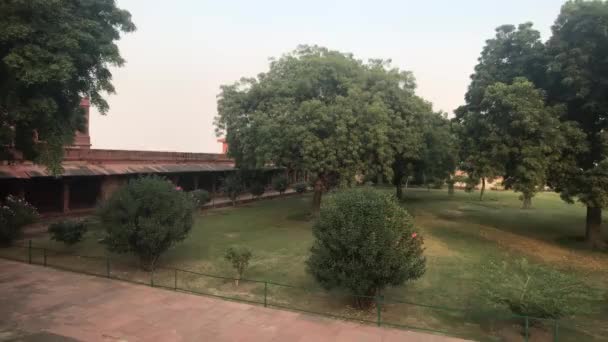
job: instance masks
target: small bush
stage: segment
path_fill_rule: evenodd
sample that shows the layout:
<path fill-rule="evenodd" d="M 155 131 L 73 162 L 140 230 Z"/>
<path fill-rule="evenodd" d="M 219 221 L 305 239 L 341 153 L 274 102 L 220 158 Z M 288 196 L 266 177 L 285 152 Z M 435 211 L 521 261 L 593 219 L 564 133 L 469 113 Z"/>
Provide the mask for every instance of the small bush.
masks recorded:
<path fill-rule="evenodd" d="M 242 277 L 247 267 L 252 256 L 252 252 L 247 248 L 231 247 L 227 251 L 225 257 L 226 260 L 231 263 L 237 274 L 237 278 L 235 281 L 236 286 L 239 286 L 239 281 Z"/>
<path fill-rule="evenodd" d="M 514 262 L 500 262 L 491 261 L 482 266 L 483 278 L 479 281 L 480 291 L 488 302 L 497 306 L 502 306 L 507 308 L 516 315 L 552 319 L 558 319 L 586 311 L 589 303 L 594 298 L 590 288 L 578 280 L 576 276 L 560 272 L 544 266 L 529 263 L 525 258 Z"/>
<path fill-rule="evenodd" d="M 106 236 L 104 241 L 109 251 L 121 253 L 134 253 L 139 257 L 142 267 L 147 270 L 153 270 L 160 255 L 177 243 L 186 238 L 193 224 L 193 213 L 196 205 L 189 194 L 175 188 L 170 182 L 155 176 L 150 176 L 132 180 L 125 186 L 116 191 L 98 210 L 98 214 L 101 224 L 106 228 Z"/>
<path fill-rule="evenodd" d="M 395 286 L 422 276 L 425 271 L 425 259 L 423 255 L 422 238 L 414 229 L 411 216 L 394 198 L 384 193 L 367 188 L 342 190 L 327 198 L 321 208 L 320 215 L 313 227 L 314 240 L 310 258 L 307 262 L 308 270 L 325 289 L 345 289 L 354 295 L 365 296 L 375 296 L 388 286 Z M 356 304 L 361 307 L 367 300 L 358 300 Z"/>
<path fill-rule="evenodd" d="M 284 176 L 278 176 L 273 179 L 272 184 L 273 189 L 281 194 L 282 194 L 287 190 L 288 186 L 288 179 Z"/>
<path fill-rule="evenodd" d="M 243 182 L 239 174 L 235 173 L 231 173 L 225 178 L 224 178 L 222 186 L 222 190 L 229 198 L 232 202 L 233 205 L 236 205 L 236 201 L 241 193 L 243 193 L 244 187 Z"/>
<path fill-rule="evenodd" d="M 263 195 L 265 191 L 265 187 L 262 183 L 256 182 L 251 185 L 249 190 L 252 195 L 257 198 Z"/>
<path fill-rule="evenodd" d="M 85 222 L 81 221 L 62 221 L 55 223 L 51 224 L 48 229 L 52 240 L 62 242 L 68 245 L 72 245 L 82 240 L 84 236 L 87 231 L 87 226 Z"/>
<path fill-rule="evenodd" d="M 0 205 L 0 245 L 10 245 L 15 240 L 21 236 L 23 227 L 36 221 L 38 217 L 37 211 L 33 206 L 23 199 L 10 195 L 9 194 Z"/>
<path fill-rule="evenodd" d="M 301 183 L 297 183 L 293 186 L 295 190 L 298 194 L 302 194 L 307 191 L 308 187 L 308 184 L 304 182 L 299 182 Z"/>
<path fill-rule="evenodd" d="M 190 192 L 190 195 L 194 201 L 196 206 L 198 207 L 202 207 L 207 203 L 211 201 L 211 197 L 209 192 L 205 190 L 201 189 L 197 189 Z"/>

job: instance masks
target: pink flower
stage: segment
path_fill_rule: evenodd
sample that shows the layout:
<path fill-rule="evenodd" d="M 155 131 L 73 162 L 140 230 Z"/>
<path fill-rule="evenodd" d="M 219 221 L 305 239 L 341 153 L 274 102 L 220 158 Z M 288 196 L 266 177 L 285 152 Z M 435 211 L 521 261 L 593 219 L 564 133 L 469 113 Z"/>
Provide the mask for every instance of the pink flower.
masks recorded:
<path fill-rule="evenodd" d="M 413 233 L 412 233 L 411 237 L 414 238 L 418 237 L 417 236 L 417 233 L 415 232 Z"/>
<path fill-rule="evenodd" d="M 178 186 L 177 187 L 176 185 L 175 190 L 180 191 L 182 191 L 182 187 Z"/>

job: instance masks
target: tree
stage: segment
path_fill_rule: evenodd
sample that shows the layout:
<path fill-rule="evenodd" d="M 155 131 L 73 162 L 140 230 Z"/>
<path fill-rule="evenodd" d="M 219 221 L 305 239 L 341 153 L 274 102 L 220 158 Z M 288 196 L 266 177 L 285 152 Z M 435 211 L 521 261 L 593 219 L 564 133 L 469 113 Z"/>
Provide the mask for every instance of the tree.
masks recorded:
<path fill-rule="evenodd" d="M 504 166 L 497 160 L 497 155 L 504 152 L 496 150 L 500 137 L 486 134 L 489 128 L 483 119 L 480 107 L 487 87 L 499 82 L 510 84 L 517 77 L 525 77 L 532 81 L 537 87 L 541 87 L 545 81 L 545 72 L 547 61 L 544 45 L 540 39 L 540 33 L 533 29 L 533 23 L 524 23 L 516 27 L 512 25 L 504 25 L 497 28 L 495 38 L 487 40 L 479 58 L 467 92 L 465 96 L 466 104 L 455 111 L 456 116 L 454 120 L 458 125 L 456 127 L 460 143 L 460 154 L 461 164 L 460 168 L 468 174 L 470 183 L 476 184 L 481 181 L 480 201 L 483 197 L 486 180 L 495 178 L 504 174 Z"/>
<path fill-rule="evenodd" d="M 238 172 L 233 172 L 224 178 L 222 184 L 222 190 L 229 198 L 232 202 L 232 205 L 235 207 L 238 196 L 242 194 L 245 188 L 241 176 Z"/>
<path fill-rule="evenodd" d="M 366 66 L 351 55 L 315 46 L 300 46 L 295 51 L 271 62 L 269 71 L 230 86 L 223 86 L 218 102 L 218 115 L 216 122 L 218 132 L 225 133 L 227 141 L 230 145 L 230 154 L 239 166 L 260 167 L 270 164 L 279 167 L 309 171 L 314 182 L 313 213 L 318 212 L 323 192 L 329 188 L 332 178 L 343 184 L 353 183 L 355 175 L 366 168 L 373 156 L 378 167 L 390 172 L 390 153 L 386 152 L 388 124 L 386 106 L 366 88 L 363 82 Z"/>
<path fill-rule="evenodd" d="M 561 11 L 552 28 L 552 35 L 547 44 L 550 61 L 548 65 L 549 85 L 549 101 L 553 103 L 565 103 L 566 113 L 562 120 L 572 122 L 579 126 L 584 135 L 584 149 L 572 150 L 570 155 L 565 157 L 570 163 L 557 164 L 553 171 L 550 184 L 566 201 L 571 202 L 577 199 L 587 206 L 586 231 L 586 240 L 591 247 L 606 248 L 601 232 L 602 216 L 602 209 L 608 207 L 608 96 L 608 37 L 605 33 L 608 29 L 608 3 L 604 1 L 569 1 L 562 6 Z"/>
<path fill-rule="evenodd" d="M 62 0 L 58 1 L 36 0 L 27 1 L 8 0 L 0 2 L 0 16 L 2 20 L 0 27 L 0 160 L 9 160 L 15 157 L 13 147 L 25 158 L 45 165 L 53 172 L 58 174 L 63 153 L 63 146 L 72 143 L 75 131 L 84 129 L 84 114 L 80 106 L 81 99 L 86 96 L 103 113 L 107 113 L 108 105 L 102 96 L 102 92 L 111 93 L 115 91 L 111 81 L 110 66 L 121 66 L 124 62 L 115 43 L 120 37 L 121 32 L 130 32 L 136 29 L 128 12 L 116 7 L 114 0 Z"/>
<path fill-rule="evenodd" d="M 98 210 L 99 219 L 106 231 L 104 242 L 109 251 L 121 253 L 134 253 L 139 257 L 142 268 L 149 270 L 153 270 L 159 257 L 175 244 L 185 239 L 190 231 L 193 224 L 193 215 L 196 204 L 191 195 L 178 189 L 170 182 L 155 176 L 149 176 L 132 180 L 125 186 L 116 191 Z"/>
<path fill-rule="evenodd" d="M 282 195 L 287 189 L 289 185 L 288 178 L 282 175 L 278 175 L 280 176 L 275 177 L 272 182 L 273 189 L 278 192 Z"/>
<path fill-rule="evenodd" d="M 485 135 L 497 137 L 493 149 L 497 152 L 494 157 L 502 165 L 505 186 L 518 192 L 522 193 L 523 208 L 530 208 L 532 197 L 547 184 L 547 175 L 550 165 L 560 162 L 560 157 L 568 142 L 565 137 L 564 130 L 571 130 L 570 124 L 562 124 L 559 119 L 561 108 L 545 106 L 544 93 L 524 78 L 517 78 L 509 85 L 499 82 L 487 87 L 480 108 L 486 128 Z"/>
<path fill-rule="evenodd" d="M 252 253 L 249 249 L 242 247 L 230 247 L 227 251 L 225 255 L 226 260 L 231 263 L 237 274 L 237 278 L 235 280 L 235 285 L 238 287 L 240 280 L 249 264 L 250 260 L 252 257 Z"/>
<path fill-rule="evenodd" d="M 393 197 L 369 188 L 354 188 L 335 193 L 324 203 L 318 219 L 314 224 L 313 229 L 314 240 L 310 257 L 307 262 L 308 270 L 319 283 L 326 289 L 338 288 L 347 290 L 355 296 L 379 296 L 385 287 L 399 285 L 407 281 L 417 279 L 425 273 L 425 259 L 423 255 L 422 238 L 414 229 L 411 216 L 407 212 Z"/>
<path fill-rule="evenodd" d="M 430 112 L 424 116 L 423 135 L 423 142 L 420 154 L 421 156 L 420 160 L 414 164 L 415 172 L 422 175 L 427 182 L 434 182 L 440 184 L 447 181 L 450 182 L 450 178 L 455 172 L 457 162 L 458 146 L 458 141 L 455 134 L 452 131 L 452 126 L 445 113 L 440 113 Z M 452 194 L 453 192 L 453 182 L 452 184 Z"/>

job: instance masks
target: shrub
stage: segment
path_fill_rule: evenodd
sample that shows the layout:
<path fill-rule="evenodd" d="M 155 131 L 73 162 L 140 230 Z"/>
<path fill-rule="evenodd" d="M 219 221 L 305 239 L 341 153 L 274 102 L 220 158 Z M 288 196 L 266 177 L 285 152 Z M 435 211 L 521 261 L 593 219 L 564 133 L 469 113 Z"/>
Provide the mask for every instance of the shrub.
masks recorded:
<path fill-rule="evenodd" d="M 307 191 L 308 187 L 308 184 L 304 182 L 299 182 L 301 183 L 297 183 L 293 186 L 295 190 L 298 194 L 302 194 Z"/>
<path fill-rule="evenodd" d="M 242 277 L 245 271 L 249 264 L 252 254 L 250 250 L 246 248 L 231 247 L 226 251 L 225 259 L 231 263 L 237 274 L 237 279 L 234 280 L 237 287 L 239 285 L 239 281 Z"/>
<path fill-rule="evenodd" d="M 37 210 L 33 206 L 23 199 L 10 195 L 8 195 L 0 206 L 0 245 L 8 245 L 21 236 L 22 228 L 27 225 L 33 223 L 37 220 L 38 216 Z"/>
<path fill-rule="evenodd" d="M 193 223 L 194 202 L 189 194 L 176 189 L 172 184 L 161 178 L 153 176 L 134 179 L 117 191 L 102 205 L 98 211 L 99 218 L 106 231 L 104 242 L 110 251 L 121 253 L 134 253 L 139 257 L 142 267 L 147 270 L 152 270 L 161 254 L 177 243 L 185 239 L 191 228 Z"/>
<path fill-rule="evenodd" d="M 253 196 L 257 198 L 263 195 L 265 191 L 265 187 L 262 183 L 256 182 L 250 186 L 250 192 Z"/>
<path fill-rule="evenodd" d="M 339 288 L 347 290 L 354 295 L 371 296 L 379 295 L 383 289 L 390 285 L 394 286 L 421 277 L 425 271 L 425 260 L 423 256 L 422 237 L 415 232 L 411 217 L 405 209 L 401 207 L 393 197 L 369 188 L 347 189 L 333 194 L 324 202 L 318 219 L 313 226 L 313 233 L 315 240 L 311 249 L 311 256 L 307 262 L 308 270 L 325 289 Z M 357 300 L 358 307 L 367 301 Z"/>
<path fill-rule="evenodd" d="M 529 263 L 525 258 L 511 262 L 499 262 L 491 261 L 481 266 L 483 277 L 479 282 L 480 292 L 489 303 L 507 308 L 516 315 L 552 319 L 558 319 L 585 311 L 593 295 L 591 289 L 578 280 L 576 276 L 565 273 L 543 266 Z"/>
<path fill-rule="evenodd" d="M 281 194 L 282 194 L 287 190 L 288 186 L 288 179 L 284 176 L 278 176 L 273 179 L 272 184 L 273 189 Z"/>
<path fill-rule="evenodd" d="M 72 245 L 82 240 L 84 236 L 87 231 L 87 226 L 85 222 L 81 221 L 61 221 L 50 225 L 48 230 L 51 236 L 51 239 L 57 241 L 62 242 L 68 245 Z"/>
<path fill-rule="evenodd" d="M 232 202 L 233 205 L 236 205 L 236 201 L 239 195 L 243 192 L 244 186 L 241 177 L 236 173 L 231 173 L 225 178 L 224 178 L 222 186 L 222 190 L 229 198 Z"/>
<path fill-rule="evenodd" d="M 202 207 L 203 206 L 207 203 L 211 201 L 211 197 L 209 192 L 205 190 L 201 189 L 197 189 L 190 192 L 190 195 L 194 201 L 196 206 L 198 207 Z"/>

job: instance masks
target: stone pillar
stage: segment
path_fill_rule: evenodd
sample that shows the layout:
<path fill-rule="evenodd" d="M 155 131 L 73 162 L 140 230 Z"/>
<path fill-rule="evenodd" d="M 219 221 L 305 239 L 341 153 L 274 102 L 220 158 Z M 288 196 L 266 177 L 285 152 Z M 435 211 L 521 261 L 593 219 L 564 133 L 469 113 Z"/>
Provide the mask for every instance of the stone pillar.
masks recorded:
<path fill-rule="evenodd" d="M 100 201 L 104 201 L 108 199 L 115 191 L 126 184 L 126 179 L 122 177 L 118 176 L 103 176 L 101 182 L 99 198 Z"/>
<path fill-rule="evenodd" d="M 70 205 L 69 207 L 70 201 L 70 190 L 69 183 L 67 179 L 63 178 L 62 181 L 63 186 L 62 201 L 63 199 L 62 212 L 67 214 L 70 210 Z"/>

